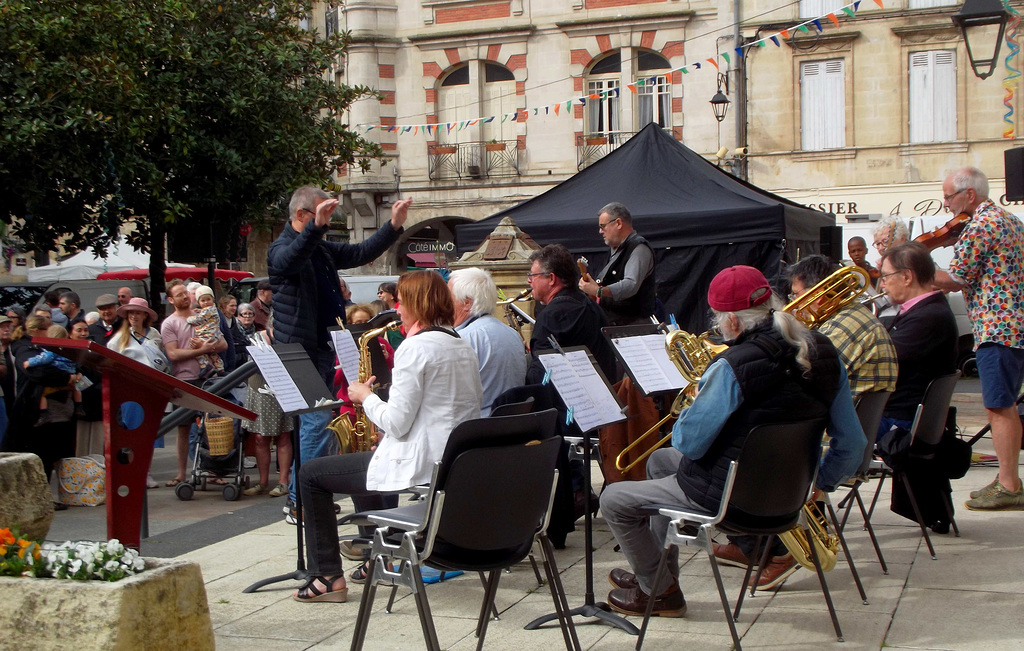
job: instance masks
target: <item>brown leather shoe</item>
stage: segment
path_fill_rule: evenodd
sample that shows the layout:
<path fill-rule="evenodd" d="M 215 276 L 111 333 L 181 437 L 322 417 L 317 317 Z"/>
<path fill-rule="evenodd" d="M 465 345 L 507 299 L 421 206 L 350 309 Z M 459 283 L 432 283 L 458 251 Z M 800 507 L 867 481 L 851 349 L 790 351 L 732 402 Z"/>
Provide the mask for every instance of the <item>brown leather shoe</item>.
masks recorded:
<path fill-rule="evenodd" d="M 614 610 L 627 615 L 643 616 L 646 610 L 649 597 L 639 587 L 633 588 L 619 588 L 611 590 L 608 596 L 608 603 Z M 655 599 L 652 615 L 664 617 L 684 617 L 687 608 L 685 600 L 678 584 L 674 584 L 671 588 Z"/>
<path fill-rule="evenodd" d="M 756 588 L 758 590 L 768 590 L 773 588 L 780 584 L 800 567 L 791 553 L 784 556 L 772 558 L 764 569 Z M 755 575 L 751 575 L 752 582 Z"/>
<path fill-rule="evenodd" d="M 748 565 L 748 559 L 736 544 L 732 543 L 724 544 L 713 543 L 713 548 L 715 557 L 718 563 L 745 569 Z"/>
<path fill-rule="evenodd" d="M 616 588 L 630 589 L 638 587 L 638 583 L 634 574 L 622 569 L 616 568 L 611 571 L 608 577 L 609 583 Z"/>

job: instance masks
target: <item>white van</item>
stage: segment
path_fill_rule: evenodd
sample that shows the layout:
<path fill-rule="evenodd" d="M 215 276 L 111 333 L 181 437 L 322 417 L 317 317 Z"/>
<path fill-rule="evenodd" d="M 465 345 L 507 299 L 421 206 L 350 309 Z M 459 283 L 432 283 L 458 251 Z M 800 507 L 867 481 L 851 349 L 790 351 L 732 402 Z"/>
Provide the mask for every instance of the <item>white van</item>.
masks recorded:
<path fill-rule="evenodd" d="M 349 275 L 339 272 L 339 276 L 344 279 L 352 294 L 351 300 L 356 304 L 369 303 L 377 299 L 377 291 L 380 284 L 386 282 L 397 283 L 398 275 Z"/>

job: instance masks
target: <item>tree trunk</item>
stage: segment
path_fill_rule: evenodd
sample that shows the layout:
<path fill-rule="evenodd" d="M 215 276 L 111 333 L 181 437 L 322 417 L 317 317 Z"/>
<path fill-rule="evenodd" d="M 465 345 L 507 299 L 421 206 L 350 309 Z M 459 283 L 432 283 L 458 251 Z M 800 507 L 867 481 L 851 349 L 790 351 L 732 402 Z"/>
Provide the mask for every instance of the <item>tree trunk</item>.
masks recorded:
<path fill-rule="evenodd" d="M 150 294 L 149 299 L 150 305 L 157 313 L 161 321 L 165 312 L 163 308 L 162 295 L 165 291 L 165 271 L 166 267 L 165 254 L 166 225 L 162 217 L 150 218 L 150 263 L 149 268 L 150 284 L 149 288 Z"/>

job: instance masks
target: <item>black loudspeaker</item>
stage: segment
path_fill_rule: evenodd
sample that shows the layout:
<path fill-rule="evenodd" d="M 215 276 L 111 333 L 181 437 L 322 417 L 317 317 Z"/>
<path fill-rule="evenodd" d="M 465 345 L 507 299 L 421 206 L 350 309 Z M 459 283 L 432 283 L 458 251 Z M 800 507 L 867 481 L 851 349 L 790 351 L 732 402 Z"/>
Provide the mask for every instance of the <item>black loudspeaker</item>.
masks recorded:
<path fill-rule="evenodd" d="M 843 258 L 843 230 L 841 226 L 825 226 L 820 228 L 820 249 L 821 255 L 827 257 L 835 264 L 840 264 Z"/>
<path fill-rule="evenodd" d="M 241 262 L 247 261 L 247 236 L 249 232 L 249 225 L 223 220 L 208 222 L 201 222 L 182 220 L 167 226 L 168 260 L 185 263 L 205 263 L 214 257 L 218 263 Z"/>
<path fill-rule="evenodd" d="M 1020 147 L 1009 149 L 1004 151 L 1005 192 L 1007 201 L 1024 201 L 1024 147 Z"/>

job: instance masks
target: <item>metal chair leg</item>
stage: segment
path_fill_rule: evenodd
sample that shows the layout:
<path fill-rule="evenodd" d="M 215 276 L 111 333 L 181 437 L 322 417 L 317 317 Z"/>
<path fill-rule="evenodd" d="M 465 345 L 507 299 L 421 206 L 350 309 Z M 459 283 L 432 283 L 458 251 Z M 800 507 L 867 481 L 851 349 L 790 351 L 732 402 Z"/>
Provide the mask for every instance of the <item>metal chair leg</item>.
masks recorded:
<path fill-rule="evenodd" d="M 484 641 L 490 619 L 485 616 L 488 611 L 488 605 L 493 608 L 498 585 L 501 574 L 501 570 L 491 570 L 485 598 L 485 603 L 481 609 L 480 621 L 478 623 L 478 638 L 477 651 L 482 651 Z"/>
<path fill-rule="evenodd" d="M 949 521 L 956 537 L 960 537 L 960 533 L 954 516 L 954 512 L 950 494 L 943 492 L 942 491 L 943 501 Z"/>
<path fill-rule="evenodd" d="M 852 557 L 849 550 L 845 537 L 838 526 L 836 513 L 826 495 L 825 503 L 840 543 L 864 605 L 868 605 L 868 599 Z"/>
<path fill-rule="evenodd" d="M 748 565 L 745 572 L 743 582 L 734 612 L 733 618 L 738 621 L 747 588 L 750 586 L 750 597 L 754 596 L 755 590 L 767 561 L 769 555 L 770 543 L 773 541 L 771 536 L 766 537 L 762 535 L 757 535 L 754 549 L 755 553 L 761 548 L 763 542 L 764 546 L 762 550 L 757 572 L 751 582 L 751 576 L 753 568 L 753 559 L 748 559 Z"/>
<path fill-rule="evenodd" d="M 856 494 L 856 502 L 864 520 L 864 527 L 867 531 L 870 539 L 874 547 L 878 559 L 884 574 L 888 576 L 888 569 L 881 550 L 872 525 L 870 519 L 869 514 L 858 491 Z"/>
<path fill-rule="evenodd" d="M 936 554 L 928 533 L 927 527 L 924 521 L 915 496 L 906 473 L 901 473 L 901 480 L 906 490 L 918 523 L 932 559 L 936 560 Z"/>
<path fill-rule="evenodd" d="M 567 651 L 582 651 L 581 647 L 572 618 L 569 614 L 570 609 L 554 558 L 553 547 L 545 534 L 538 537 L 538 542 L 541 548 L 545 573 L 555 606 Z"/>
<path fill-rule="evenodd" d="M 663 550 L 651 589 L 651 593 L 648 597 L 648 600 L 640 632 L 635 647 L 636 651 L 640 651 L 650 619 L 652 615 L 656 598 L 655 592 L 662 579 L 667 572 L 667 561 L 672 545 L 668 545 Z"/>
<path fill-rule="evenodd" d="M 543 580 L 541 576 L 535 559 L 533 553 L 528 556 L 539 587 L 543 586 Z"/>
<path fill-rule="evenodd" d="M 351 646 L 351 651 L 360 651 L 363 646 L 368 628 L 368 624 L 371 613 L 376 591 L 376 580 L 374 579 L 376 563 L 371 561 L 370 567 L 355 624 Z"/>
<path fill-rule="evenodd" d="M 478 571 L 479 577 L 486 593 L 488 583 L 483 571 Z M 500 620 L 499 615 L 495 605 L 492 604 L 492 615 L 495 620 Z"/>
<path fill-rule="evenodd" d="M 718 590 L 724 613 L 728 623 L 736 651 L 742 651 L 733 613 L 730 610 L 729 600 L 722 579 L 719 566 L 714 556 L 713 549 L 709 538 L 706 544 L 706 550 L 709 556 L 712 569 Z"/>
<path fill-rule="evenodd" d="M 879 482 L 873 497 L 871 503 L 867 516 L 869 520 L 872 516 L 882 488 L 885 478 L 891 474 L 883 470 L 879 477 Z"/>
<path fill-rule="evenodd" d="M 413 593 L 425 641 L 429 651 L 440 651 L 440 647 L 433 622 L 431 612 L 422 580 L 422 576 L 419 566 L 415 563 L 410 563 L 410 570 L 412 574 L 414 587 Z"/>
<path fill-rule="evenodd" d="M 824 573 L 821 568 L 815 544 L 809 544 L 812 559 L 833 624 L 837 639 L 840 643 L 844 641 L 840 625 L 828 587 Z M 812 540 L 809 528 L 805 528 L 805 534 L 808 540 Z"/>

